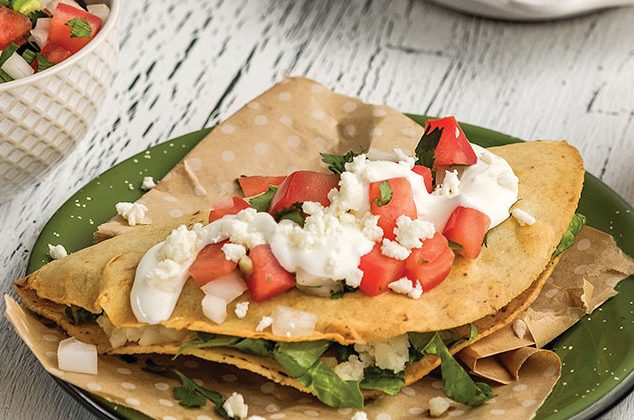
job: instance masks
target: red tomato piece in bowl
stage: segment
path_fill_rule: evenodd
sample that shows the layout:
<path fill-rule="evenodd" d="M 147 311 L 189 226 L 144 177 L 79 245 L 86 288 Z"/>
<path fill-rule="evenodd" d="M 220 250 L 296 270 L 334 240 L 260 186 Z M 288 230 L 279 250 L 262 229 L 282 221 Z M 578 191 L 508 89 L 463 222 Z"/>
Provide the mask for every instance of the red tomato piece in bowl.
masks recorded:
<path fill-rule="evenodd" d="M 253 270 L 246 280 L 248 290 L 252 299 L 259 302 L 270 299 L 294 287 L 296 282 L 294 274 L 287 271 L 282 267 L 273 254 L 269 245 L 258 245 L 251 250 L 249 254 L 253 264 Z"/>
<path fill-rule="evenodd" d="M 441 234 L 437 232 L 434 237 L 424 240 L 421 248 L 413 249 L 410 255 L 405 261 L 405 276 L 414 282 L 419 281 L 424 291 L 429 291 L 441 283 L 449 275 L 455 256 L 448 244 L 447 239 Z"/>
<path fill-rule="evenodd" d="M 224 241 L 219 243 L 205 246 L 198 254 L 194 262 L 189 269 L 189 274 L 198 286 L 202 287 L 209 282 L 221 277 L 225 276 L 237 268 L 237 263 L 226 259 L 224 252 L 222 250 L 222 246 L 228 241 Z"/>
<path fill-rule="evenodd" d="M 59 2 L 53 14 L 50 25 L 48 41 L 73 53 L 78 51 L 92 40 L 97 35 L 103 24 L 102 20 L 98 17 L 84 10 Z M 90 27 L 90 33 L 86 36 L 73 36 L 70 22 L 76 19 L 82 22 L 87 22 Z"/>
<path fill-rule="evenodd" d="M 61 47 L 50 42 L 48 42 L 44 47 L 40 53 L 50 62 L 54 64 L 57 64 L 72 56 L 71 52 Z M 38 62 L 35 59 L 34 62 Z"/>
<path fill-rule="evenodd" d="M 31 22 L 27 17 L 5 6 L 0 5 L 0 50 L 5 49 L 10 43 L 23 44 L 25 39 L 32 27 Z"/>
<path fill-rule="evenodd" d="M 444 229 L 443 234 L 447 239 L 461 246 L 461 249 L 456 252 L 466 258 L 471 259 L 477 258 L 480 253 L 484 237 L 490 226 L 490 218 L 485 214 L 475 209 L 463 207 L 459 206 L 453 211 Z"/>
<path fill-rule="evenodd" d="M 432 174 L 431 169 L 421 165 L 415 165 L 413 169 L 412 170 L 423 177 L 424 184 L 428 192 L 431 193 L 433 190 Z"/>
<path fill-rule="evenodd" d="M 271 202 L 269 213 L 274 214 L 280 212 L 293 206 L 294 204 L 307 201 L 317 202 L 327 207 L 330 203 L 328 197 L 328 192 L 337 187 L 339 182 L 339 175 L 335 174 L 327 174 L 310 171 L 296 171 L 288 176 L 280 185 Z"/>
<path fill-rule="evenodd" d="M 376 296 L 389 290 L 388 285 L 394 281 L 398 280 L 403 276 L 404 262 L 387 256 L 383 255 L 381 251 L 381 245 L 377 243 L 369 253 L 361 257 L 359 268 L 364 273 L 360 284 L 359 289 L 371 296 Z"/>
<path fill-rule="evenodd" d="M 413 219 L 417 218 L 417 211 L 413 196 L 412 188 L 407 178 L 402 178 L 395 178 L 383 181 L 374 182 L 369 185 L 370 210 L 372 214 L 379 216 L 378 225 L 383 229 L 384 237 L 394 241 L 396 235 L 392 232 L 396 226 L 396 221 L 402 214 Z"/>

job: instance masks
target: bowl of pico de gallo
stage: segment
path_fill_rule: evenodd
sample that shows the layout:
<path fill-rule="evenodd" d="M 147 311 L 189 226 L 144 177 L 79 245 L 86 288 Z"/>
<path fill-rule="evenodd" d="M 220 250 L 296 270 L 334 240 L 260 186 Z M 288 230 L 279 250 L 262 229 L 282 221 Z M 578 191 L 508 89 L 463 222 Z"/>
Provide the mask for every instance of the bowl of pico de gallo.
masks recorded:
<path fill-rule="evenodd" d="M 0 202 L 7 200 L 38 180 L 67 156 L 79 143 L 94 120 L 112 80 L 118 54 L 118 29 L 117 24 L 120 0 L 0 0 Z"/>

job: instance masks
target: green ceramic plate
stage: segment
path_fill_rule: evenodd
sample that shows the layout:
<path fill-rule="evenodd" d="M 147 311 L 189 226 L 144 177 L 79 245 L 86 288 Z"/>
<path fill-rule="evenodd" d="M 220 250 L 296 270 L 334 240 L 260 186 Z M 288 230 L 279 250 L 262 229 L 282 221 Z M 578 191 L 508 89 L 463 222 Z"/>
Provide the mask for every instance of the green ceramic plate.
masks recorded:
<path fill-rule="evenodd" d="M 552 348 L 561 358 L 563 365 L 562 377 L 546 402 L 537 413 L 538 419 L 565 419 L 576 415 L 591 416 L 606 410 L 630 392 L 634 383 L 634 346 L 628 337 L 634 337 L 634 281 L 624 281 L 617 288 L 620 294 L 605 304 L 590 317 L 586 317 L 554 342 Z M 144 193 L 138 187 L 145 175 L 160 179 L 194 146 L 211 130 L 206 129 L 162 143 L 119 164 L 90 182 L 69 199 L 50 219 L 35 243 L 27 270 L 31 272 L 48 262 L 47 243 L 61 243 L 71 252 L 90 246 L 95 227 L 113 217 L 115 203 L 122 201 L 134 201 Z M 578 210 L 587 216 L 589 225 L 612 234 L 625 252 L 634 256 L 634 212 L 628 204 L 607 186 L 590 174 L 586 174 L 585 184 Z M 68 384 L 64 384 L 64 388 L 85 405 L 104 418 L 138 418 L 134 411 L 110 404 Z M 479 127 L 463 124 L 463 129 L 470 140 L 485 147 L 514 143 L 522 140 Z M 415 121 L 422 123 L 426 117 L 411 116 Z"/>

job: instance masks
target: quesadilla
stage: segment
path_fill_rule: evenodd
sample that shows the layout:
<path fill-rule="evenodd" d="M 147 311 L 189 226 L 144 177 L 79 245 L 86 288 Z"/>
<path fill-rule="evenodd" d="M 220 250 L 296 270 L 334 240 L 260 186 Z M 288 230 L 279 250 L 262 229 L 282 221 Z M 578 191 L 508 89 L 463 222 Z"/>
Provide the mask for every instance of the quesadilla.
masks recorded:
<path fill-rule="evenodd" d="M 374 160 L 359 152 L 341 156 L 323 155 L 333 175 L 294 174 L 274 180 L 265 180 L 257 195 L 210 211 L 201 211 L 164 225 L 142 226 L 48 264 L 15 284 L 27 308 L 56 322 L 70 334 L 94 345 L 104 354 L 189 354 L 211 361 L 231 364 L 316 395 L 323 403 L 336 407 L 361 407 L 365 398 L 394 393 L 432 371 L 440 362 L 447 394 L 456 400 L 476 406 L 491 397 L 486 386 L 470 382 L 459 392 L 451 389 L 451 381 L 465 381 L 450 354 L 506 325 L 533 301 L 555 265 L 563 238 L 579 223 L 574 216 L 583 181 L 583 163 L 577 151 L 564 142 L 532 142 L 485 149 L 469 144 L 454 119 L 429 121 L 414 158 L 401 151 Z M 240 180 L 244 190 L 260 180 Z"/>

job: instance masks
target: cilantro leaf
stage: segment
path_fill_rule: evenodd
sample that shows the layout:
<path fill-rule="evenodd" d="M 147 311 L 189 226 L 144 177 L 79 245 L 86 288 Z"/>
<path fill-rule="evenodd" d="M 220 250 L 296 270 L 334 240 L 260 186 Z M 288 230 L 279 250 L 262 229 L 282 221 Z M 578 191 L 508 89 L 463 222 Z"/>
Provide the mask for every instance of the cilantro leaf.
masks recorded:
<path fill-rule="evenodd" d="M 84 309 L 80 307 L 70 305 L 65 308 L 64 312 L 67 318 L 72 325 L 80 325 L 92 322 L 96 320 L 102 313 L 93 313 Z"/>
<path fill-rule="evenodd" d="M 434 153 L 437 146 L 440 140 L 443 130 L 439 128 L 432 129 L 428 127 L 423 134 L 416 147 L 415 152 L 417 159 L 416 164 L 422 165 L 431 169 L 434 165 L 435 156 Z"/>
<path fill-rule="evenodd" d="M 274 345 L 272 341 L 261 339 L 243 338 L 231 336 L 207 333 L 198 333 L 198 338 L 189 342 L 184 343 L 180 346 L 172 360 L 176 359 L 180 355 L 185 351 L 191 349 L 222 347 L 234 348 L 246 353 L 262 356 L 270 355 L 273 349 Z"/>
<path fill-rule="evenodd" d="M 303 227 L 305 220 L 305 216 L 302 210 L 303 202 L 297 202 L 287 208 L 281 210 L 273 214 L 274 218 L 278 222 L 285 219 L 290 220 Z"/>
<path fill-rule="evenodd" d="M 330 294 L 330 298 L 334 300 L 337 299 L 343 298 L 344 295 L 348 293 L 354 292 L 356 289 L 352 287 L 345 284 L 343 284 L 341 289 L 338 291 L 332 291 Z"/>
<path fill-rule="evenodd" d="M 586 217 L 582 214 L 576 213 L 573 217 L 567 229 L 559 243 L 554 251 L 553 256 L 557 256 L 572 246 L 574 243 L 576 236 L 580 231 L 586 223 Z"/>
<path fill-rule="evenodd" d="M 37 54 L 38 72 L 48 69 L 54 65 L 54 63 L 50 62 L 45 56 L 40 53 Z"/>
<path fill-rule="evenodd" d="M 336 174 L 340 174 L 345 171 L 345 163 L 349 163 L 353 161 L 354 157 L 355 157 L 363 153 L 363 151 L 358 153 L 350 151 L 343 155 L 336 155 L 332 154 L 320 153 L 321 159 L 324 163 L 328 165 L 329 170 Z"/>
<path fill-rule="evenodd" d="M 278 186 L 271 185 L 266 192 L 260 194 L 248 200 L 249 205 L 254 208 L 259 212 L 266 212 L 269 208 L 273 197 L 278 188 Z"/>
<path fill-rule="evenodd" d="M 380 183 L 378 187 L 379 191 L 379 197 L 374 199 L 377 206 L 381 207 L 387 204 L 392 200 L 393 192 L 389 182 L 385 180 Z"/>
<path fill-rule="evenodd" d="M 87 20 L 83 18 L 79 18 L 75 17 L 75 18 L 68 20 L 64 25 L 71 28 L 71 38 L 87 38 L 91 37 L 92 29 L 90 25 Z"/>
<path fill-rule="evenodd" d="M 423 352 L 427 355 L 435 355 L 441 357 L 441 370 L 444 392 L 450 398 L 458 402 L 472 406 L 478 406 L 490 399 L 494 395 L 489 385 L 479 382 L 474 382 L 468 374 L 456 360 L 452 356 L 442 339 L 440 334 L 436 333 L 424 349 Z"/>
<path fill-rule="evenodd" d="M 197 384 L 176 369 L 172 371 L 180 378 L 182 385 L 173 388 L 173 393 L 174 399 L 178 401 L 181 406 L 193 408 L 199 408 L 205 406 L 207 402 L 207 398 L 199 393 L 197 389 Z"/>
<path fill-rule="evenodd" d="M 404 371 L 396 373 L 390 370 L 386 370 L 373 366 L 369 366 L 364 371 L 364 378 L 360 384 L 360 389 L 366 389 L 379 390 L 389 395 L 397 395 L 405 384 L 404 375 Z"/>

